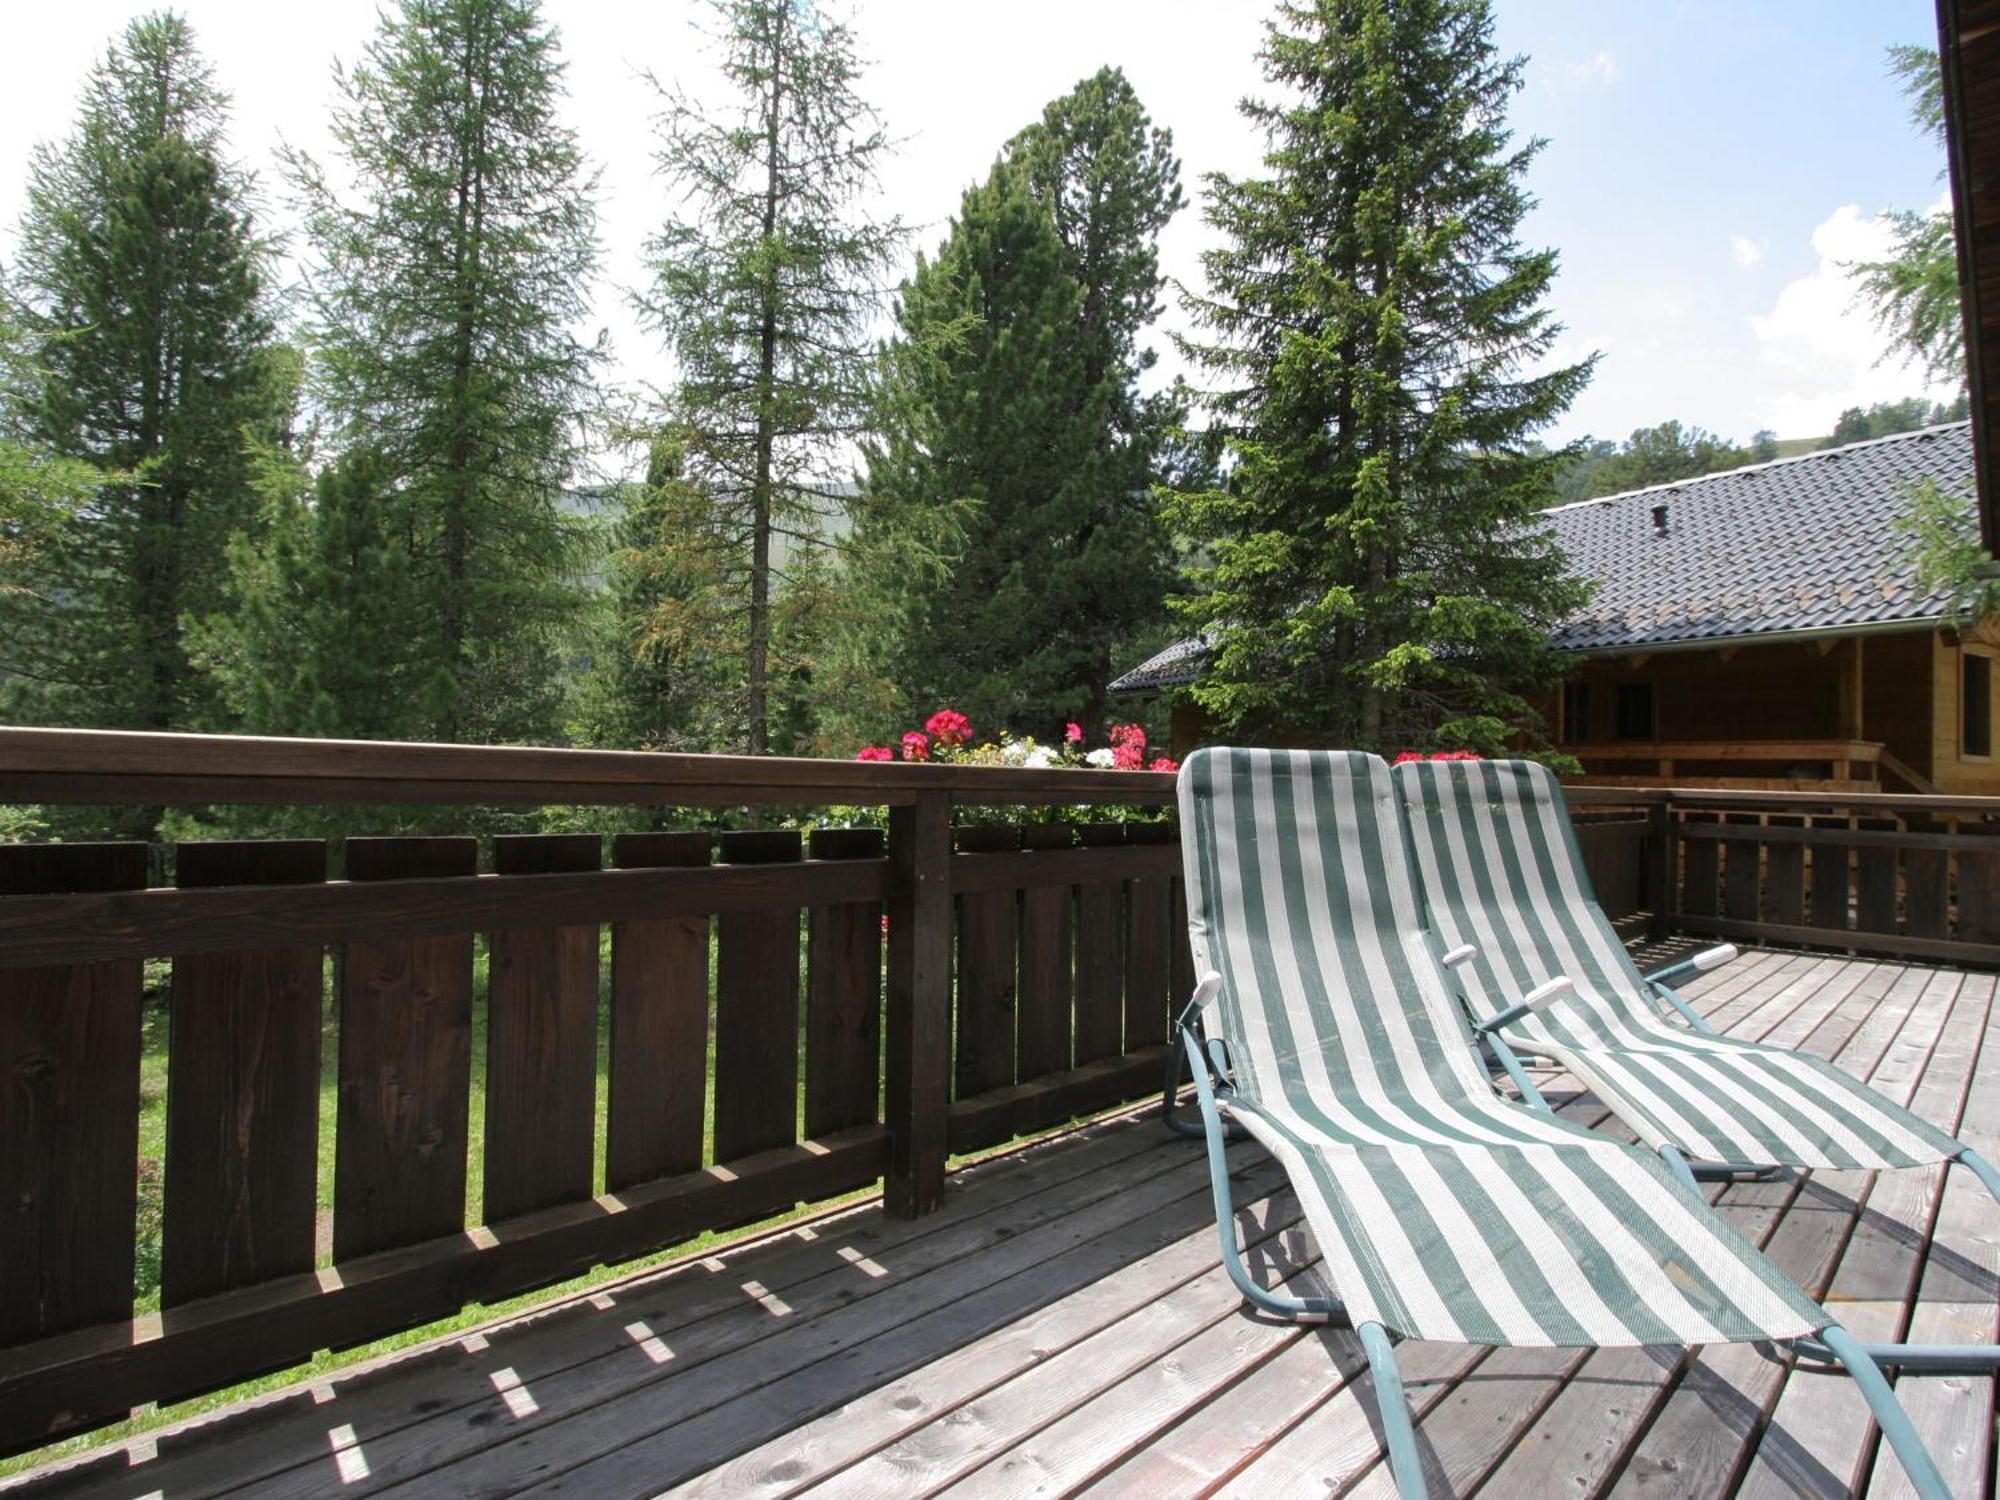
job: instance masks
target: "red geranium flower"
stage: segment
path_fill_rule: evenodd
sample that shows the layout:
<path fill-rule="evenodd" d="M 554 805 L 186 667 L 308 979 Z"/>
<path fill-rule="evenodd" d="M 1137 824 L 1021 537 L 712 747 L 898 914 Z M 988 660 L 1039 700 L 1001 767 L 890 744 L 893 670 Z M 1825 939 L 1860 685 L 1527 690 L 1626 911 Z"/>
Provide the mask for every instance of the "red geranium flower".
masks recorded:
<path fill-rule="evenodd" d="M 924 733 L 912 731 L 903 735 L 901 741 L 904 761 L 924 761 L 929 759 L 929 739 Z"/>
<path fill-rule="evenodd" d="M 857 753 L 856 760 L 866 762 L 888 762 L 894 760 L 894 753 L 891 748 L 884 746 L 868 746 Z"/>
<path fill-rule="evenodd" d="M 943 708 L 931 716 L 924 727 L 939 746 L 954 746 L 967 742 L 971 737 L 972 730 L 968 719 L 961 712 Z"/>
<path fill-rule="evenodd" d="M 1072 721 L 1066 724 L 1065 735 L 1066 743 L 1079 744 L 1084 740 L 1084 732 L 1079 723 Z"/>
<path fill-rule="evenodd" d="M 1156 757 L 1147 769 L 1157 772 L 1176 772 L 1179 768 L 1179 762 L 1171 757 Z"/>

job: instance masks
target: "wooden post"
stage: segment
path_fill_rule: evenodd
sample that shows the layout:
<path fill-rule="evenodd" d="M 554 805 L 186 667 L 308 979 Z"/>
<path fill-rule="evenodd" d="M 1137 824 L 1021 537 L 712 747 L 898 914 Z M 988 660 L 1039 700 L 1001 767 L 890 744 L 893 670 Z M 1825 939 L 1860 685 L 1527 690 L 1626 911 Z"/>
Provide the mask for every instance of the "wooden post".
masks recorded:
<path fill-rule="evenodd" d="M 913 805 L 892 807 L 889 834 L 891 874 L 885 1097 L 891 1144 L 889 1169 L 884 1186 L 884 1209 L 894 1217 L 913 1218 L 937 1209 L 943 1202 L 949 1102 L 952 923 L 950 798 L 946 792 L 919 792 Z"/>
<path fill-rule="evenodd" d="M 1672 935 L 1674 914 L 1678 906 L 1676 884 L 1677 864 L 1673 838 L 1672 804 L 1663 797 L 1647 809 L 1646 874 L 1647 898 L 1651 914 L 1649 937 L 1657 942 Z"/>

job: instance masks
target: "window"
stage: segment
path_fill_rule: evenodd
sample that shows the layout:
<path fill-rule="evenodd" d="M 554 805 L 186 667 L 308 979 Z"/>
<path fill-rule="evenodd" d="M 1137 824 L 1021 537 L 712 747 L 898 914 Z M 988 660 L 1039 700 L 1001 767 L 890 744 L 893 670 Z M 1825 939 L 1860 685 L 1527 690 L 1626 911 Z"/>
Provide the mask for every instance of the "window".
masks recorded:
<path fill-rule="evenodd" d="M 1970 757 L 1986 757 L 1992 754 L 1992 660 L 1986 656 L 1962 650 L 1961 712 L 1962 717 L 1961 754 Z"/>
<path fill-rule="evenodd" d="M 1569 744 L 1581 743 L 1590 739 L 1591 719 L 1591 687 L 1588 682 L 1571 681 L 1564 684 L 1561 733 L 1563 742 Z"/>
<path fill-rule="evenodd" d="M 1655 733 L 1654 695 L 1652 683 L 1628 683 L 1617 686 L 1615 701 L 1615 734 L 1620 739 L 1652 739 Z"/>

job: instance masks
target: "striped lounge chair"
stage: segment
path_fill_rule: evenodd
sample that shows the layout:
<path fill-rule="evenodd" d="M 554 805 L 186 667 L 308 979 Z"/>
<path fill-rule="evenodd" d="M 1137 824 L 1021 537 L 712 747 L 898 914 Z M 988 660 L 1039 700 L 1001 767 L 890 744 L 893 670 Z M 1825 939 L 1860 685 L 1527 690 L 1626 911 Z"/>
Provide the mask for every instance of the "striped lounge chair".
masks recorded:
<path fill-rule="evenodd" d="M 1735 957 L 1733 946 L 1714 949 L 1643 976 L 1592 897 L 1561 786 L 1545 767 L 1529 761 L 1407 762 L 1393 772 L 1434 937 L 1456 959 L 1451 977 L 1475 1024 L 1531 1104 L 1542 1101 L 1519 1066 L 1520 1052 L 1551 1055 L 1583 1082 L 1683 1178 L 1726 1176 L 1775 1168 L 1884 1169 L 1962 1162 L 2000 1198 L 2000 1176 L 1965 1144 L 1818 1058 L 1717 1034 L 1672 988 L 1670 981 Z M 1869 1345 L 1876 1361 L 1912 1369 L 1990 1370 L 2000 1364 L 2000 1348 L 1979 1346 Z M 1527 1010 L 1518 1001 L 1558 975 L 1572 982 L 1558 1001 Z"/>
<path fill-rule="evenodd" d="M 1943 1497 L 1943 1480 L 1878 1368 L 1847 1333 L 1652 1155 L 1501 1097 L 1480 1063 L 1467 1022 L 1424 933 L 1388 766 L 1363 754 L 1204 749 L 1187 758 L 1179 782 L 1192 946 L 1201 983 L 1178 1028 L 1196 1082 L 1225 1264 L 1248 1301 L 1280 1317 L 1353 1326 L 1373 1374 L 1394 1480 L 1405 1497 L 1426 1492 L 1412 1424 L 1395 1366 L 1394 1337 L 1516 1346 L 1683 1345 L 1817 1337 L 1849 1366 L 1920 1495 Z M 1297 1193 L 1336 1296 L 1294 1297 L 1261 1287 L 1240 1259 L 1224 1149 L 1224 1111 L 1281 1161 Z"/>

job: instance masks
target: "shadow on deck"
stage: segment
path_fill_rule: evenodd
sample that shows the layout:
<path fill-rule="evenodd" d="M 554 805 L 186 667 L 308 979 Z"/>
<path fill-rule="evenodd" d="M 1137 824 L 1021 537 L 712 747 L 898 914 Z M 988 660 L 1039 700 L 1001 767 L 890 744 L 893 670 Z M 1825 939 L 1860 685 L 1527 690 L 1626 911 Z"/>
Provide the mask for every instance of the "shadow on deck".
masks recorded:
<path fill-rule="evenodd" d="M 1351 1333 L 1270 1325 L 1248 1316 L 1219 1266 L 1202 1153 L 1146 1116 L 1122 1115 L 953 1174 L 946 1208 L 917 1222 L 890 1221 L 869 1205 L 125 1445 L 26 1478 L 22 1493 L 124 1497 L 397 1495 L 920 1494 L 1300 1495 L 1392 1493 L 1364 1362 Z M 1798 1372 L 1766 1349 L 1555 1351 L 1412 1345 L 1401 1360 L 1436 1493 L 1499 1496 L 1901 1493 L 1902 1469 L 1877 1449 L 1865 1406 L 1846 1378 Z M 1821 1173 L 1716 1189 L 1719 1208 L 1866 1340 L 1980 1341 L 1995 1337 L 2000 1211 L 1968 1175 Z M 2000 1122 L 1994 976 L 1794 953 L 1758 952 L 1690 987 L 1690 997 L 1723 1029 L 1828 1057 L 1994 1156 Z M 1898 1389 L 1959 1494 L 1990 1494 L 1994 1475 L 1994 1381 L 1911 1376 Z M 1234 1148 L 1242 1228 L 1262 1277 L 1313 1282 L 1318 1258 L 1280 1173 L 1257 1146 Z M 1561 1079 L 1568 1117 L 1598 1125 L 1605 1111 Z"/>

